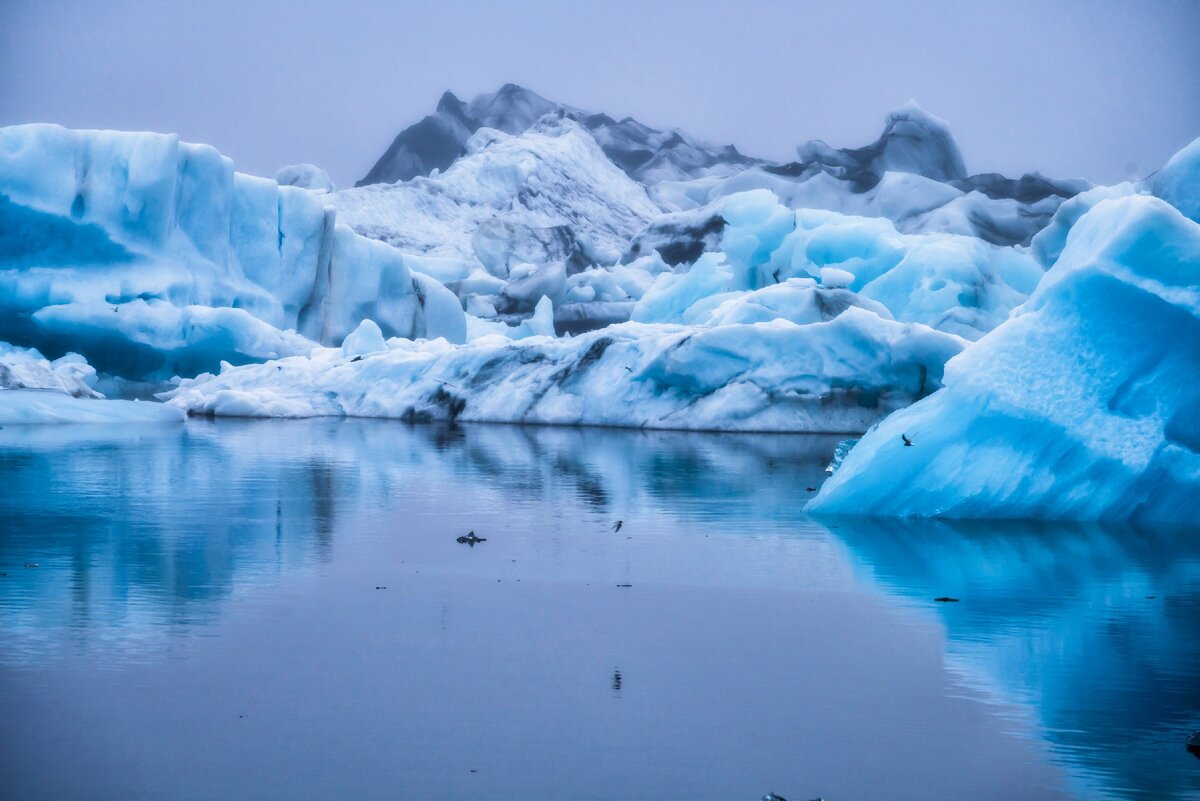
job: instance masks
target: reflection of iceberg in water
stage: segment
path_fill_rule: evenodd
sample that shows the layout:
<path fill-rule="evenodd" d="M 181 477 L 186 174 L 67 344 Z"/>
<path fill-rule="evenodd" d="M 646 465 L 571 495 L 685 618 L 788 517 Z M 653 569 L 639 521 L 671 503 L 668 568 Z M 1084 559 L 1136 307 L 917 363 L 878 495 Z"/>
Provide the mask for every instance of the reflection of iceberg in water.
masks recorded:
<path fill-rule="evenodd" d="M 1071 770 L 1083 798 L 1195 799 L 1200 779 L 1182 744 L 1200 716 L 1200 532 L 1048 524 L 839 519 L 833 532 L 843 539 L 859 565 L 890 593 L 941 616 L 947 629 L 946 662 L 971 689 L 1026 708 L 1055 755 Z M 933 604 L 932 598 L 945 595 L 962 598 L 959 604 Z"/>
<path fill-rule="evenodd" d="M 40 658 L 67 639 L 77 648 L 97 647 L 107 657 L 121 659 L 167 646 L 161 634 L 185 634 L 218 615 L 218 601 L 284 573 L 301 569 L 327 556 L 337 500 L 336 470 L 316 451 L 301 459 L 277 461 L 247 449 L 227 450 L 201 426 L 180 427 L 38 426 L 4 429 L 0 465 L 0 570 L 7 572 L 0 595 L 6 638 L 5 659 Z M 37 571 L 20 568 L 25 562 L 37 562 Z"/>
<path fill-rule="evenodd" d="M 410 426 L 390 421 L 192 422 L 180 427 L 57 426 L 10 428 L 0 431 L 0 568 L 0 629 L 7 639 L 0 658 L 11 662 L 43 659 L 66 641 L 110 659 L 125 659 L 167 648 L 170 636 L 184 636 L 218 617 L 227 598 L 301 575 L 335 556 L 337 533 L 360 507 L 375 504 L 418 475 L 450 487 L 486 486 L 502 496 L 529 495 L 552 498 L 567 490 L 596 512 L 690 502 L 689 510 L 702 519 L 723 519 L 732 513 L 727 500 L 751 495 L 765 499 L 770 513 L 798 519 L 806 485 L 816 486 L 835 438 L 724 435 L 496 426 Z M 41 564 L 36 571 L 21 568 L 27 561 Z M 764 492 L 764 476 L 778 486 Z"/>

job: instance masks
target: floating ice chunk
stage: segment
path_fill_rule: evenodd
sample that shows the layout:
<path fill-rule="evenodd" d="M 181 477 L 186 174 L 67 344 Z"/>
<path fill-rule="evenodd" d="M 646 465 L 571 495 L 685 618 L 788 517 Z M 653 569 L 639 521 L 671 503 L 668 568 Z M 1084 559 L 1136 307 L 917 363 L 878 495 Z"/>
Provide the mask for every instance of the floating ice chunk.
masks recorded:
<path fill-rule="evenodd" d="M 1086 213 L 1103 200 L 1129 196 L 1138 193 L 1138 187 L 1131 183 L 1126 182 L 1112 186 L 1095 187 L 1079 194 L 1061 204 L 1048 225 L 1032 239 L 1031 246 L 1032 253 L 1043 266 L 1048 268 L 1054 264 L 1065 247 L 1071 229 Z"/>
<path fill-rule="evenodd" d="M 70 303 L 43 307 L 32 316 L 40 335 L 51 341 L 86 342 L 94 366 L 108 373 L 138 380 L 166 380 L 178 375 L 189 376 L 214 367 L 223 360 L 238 364 L 309 353 L 318 344 L 292 331 L 281 331 L 261 321 L 242 309 L 195 306 L 176 307 L 165 301 L 136 299 L 122 304 Z"/>
<path fill-rule="evenodd" d="M 917 516 L 1157 520 L 1195 523 L 1200 515 L 1200 382 L 1193 380 L 1200 358 L 1200 226 L 1155 197 L 1133 196 L 1101 201 L 1076 222 L 1060 257 L 1019 313 L 946 364 L 945 389 L 887 419 L 864 436 L 810 507 L 824 513 Z"/>

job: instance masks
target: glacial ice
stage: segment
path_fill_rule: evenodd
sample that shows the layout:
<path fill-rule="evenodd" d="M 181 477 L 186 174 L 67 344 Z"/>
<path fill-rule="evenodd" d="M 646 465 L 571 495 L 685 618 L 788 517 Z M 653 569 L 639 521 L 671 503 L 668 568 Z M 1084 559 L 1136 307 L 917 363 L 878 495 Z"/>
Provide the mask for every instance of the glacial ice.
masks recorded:
<path fill-rule="evenodd" d="M 863 436 L 809 507 L 819 513 L 980 518 L 1119 519 L 1188 522 L 1200 521 L 1200 383 L 1194 379 L 1200 363 L 1200 226 L 1158 198 L 1138 195 L 1100 200 L 1072 226 L 1063 251 L 1027 303 L 1011 318 L 947 363 L 943 389 L 886 419 Z"/>
<path fill-rule="evenodd" d="M 411 259 L 383 244 L 360 237 L 337 221 L 320 194 L 233 172 L 233 163 L 211 147 L 181 143 L 175 135 L 70 130 L 54 125 L 26 125 L 0 129 L 0 305 L 0 338 L 38 348 L 49 354 L 79 351 L 98 369 L 140 379 L 162 379 L 216 367 L 220 361 L 243 362 L 307 351 L 310 340 L 333 346 L 368 316 L 392 336 L 465 338 L 465 320 L 452 292 L 409 269 Z"/>
<path fill-rule="evenodd" d="M 967 175 L 962 156 L 946 124 L 912 103 L 888 114 L 882 135 L 871 145 L 854 149 L 836 149 L 818 140 L 798 147 L 800 161 L 785 165 L 753 164 L 722 177 L 712 175 L 683 181 L 665 181 L 652 187 L 652 196 L 666 209 L 687 210 L 710 204 L 720 197 L 756 189 L 769 189 L 787 206 L 796 209 L 822 209 L 851 215 L 889 218 L 902 233 L 953 233 L 976 237 L 996 245 L 1024 245 L 1049 222 L 1061 202 L 1088 188 L 1088 183 L 1076 180 L 1053 180 L 1032 173 L 1015 180 L 994 174 Z"/>

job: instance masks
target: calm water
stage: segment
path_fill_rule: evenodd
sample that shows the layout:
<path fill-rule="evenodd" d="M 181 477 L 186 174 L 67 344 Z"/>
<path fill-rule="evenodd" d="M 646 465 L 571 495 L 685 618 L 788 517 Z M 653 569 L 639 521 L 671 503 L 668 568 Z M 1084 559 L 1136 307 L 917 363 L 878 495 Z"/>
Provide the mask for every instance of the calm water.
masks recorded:
<path fill-rule="evenodd" d="M 813 521 L 800 510 L 834 446 L 831 438 L 663 434 L 500 427 L 416 428 L 379 421 L 191 422 L 182 428 L 34 427 L 0 429 L 0 764 L 0 797 L 8 799 L 667 799 L 751 801 L 772 790 L 792 799 L 1200 799 L 1200 761 L 1184 750 L 1187 732 L 1200 726 L 1200 533 L 1065 526 Z M 470 528 L 489 541 L 472 548 L 454 541 Z"/>

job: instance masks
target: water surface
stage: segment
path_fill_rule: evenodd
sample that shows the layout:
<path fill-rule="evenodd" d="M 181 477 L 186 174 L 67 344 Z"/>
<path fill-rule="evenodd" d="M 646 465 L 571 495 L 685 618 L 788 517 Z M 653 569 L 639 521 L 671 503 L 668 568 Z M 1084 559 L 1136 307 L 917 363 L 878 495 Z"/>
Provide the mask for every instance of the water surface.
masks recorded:
<path fill-rule="evenodd" d="M 182 427 L 47 426 L 0 429 L 0 761 L 0 797 L 19 799 L 756 799 L 770 790 L 792 799 L 1200 799 L 1200 762 L 1183 750 L 1186 734 L 1200 725 L 1200 536 L 1196 532 L 1051 525 L 811 520 L 801 508 L 823 477 L 834 438 L 657 433 L 494 426 L 411 427 L 386 421 L 191 422 Z M 488 540 L 473 548 L 454 541 L 469 529 Z"/>

